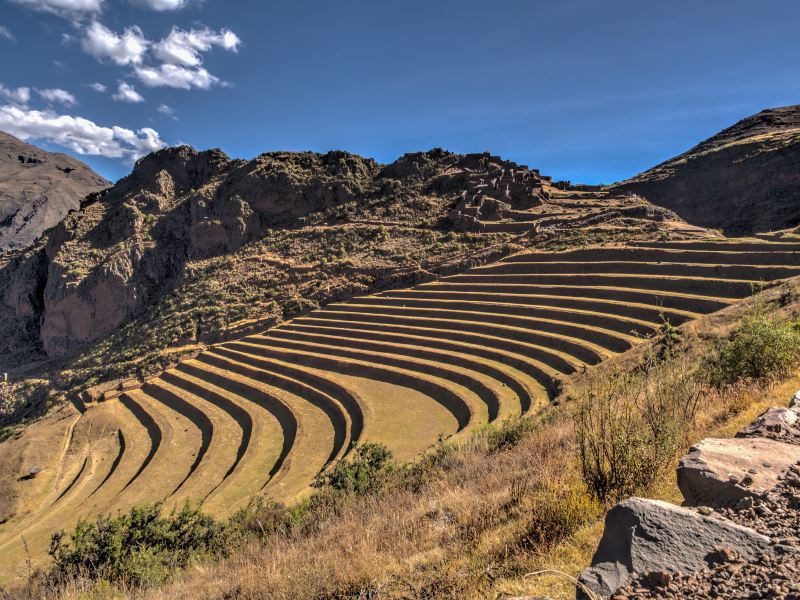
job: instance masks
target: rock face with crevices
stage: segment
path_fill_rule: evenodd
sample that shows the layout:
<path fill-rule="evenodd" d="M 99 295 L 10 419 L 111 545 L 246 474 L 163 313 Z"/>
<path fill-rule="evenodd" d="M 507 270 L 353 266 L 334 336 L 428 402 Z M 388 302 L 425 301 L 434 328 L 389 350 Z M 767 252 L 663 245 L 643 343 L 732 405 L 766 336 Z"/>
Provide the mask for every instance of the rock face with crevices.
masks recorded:
<path fill-rule="evenodd" d="M 65 154 L 47 152 L 0 131 L 0 251 L 26 248 L 46 230 L 54 226 L 65 217 L 70 210 L 77 210 L 83 197 L 108 186 L 109 182 L 95 173 L 85 164 Z"/>

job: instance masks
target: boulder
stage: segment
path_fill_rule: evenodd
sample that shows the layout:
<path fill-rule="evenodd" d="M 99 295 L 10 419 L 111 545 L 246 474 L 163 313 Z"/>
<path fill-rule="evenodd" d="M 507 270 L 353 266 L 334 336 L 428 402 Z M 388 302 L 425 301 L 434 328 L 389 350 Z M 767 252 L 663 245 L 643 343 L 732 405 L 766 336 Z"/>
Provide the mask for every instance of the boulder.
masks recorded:
<path fill-rule="evenodd" d="M 685 574 L 698 571 L 723 559 L 721 553 L 733 553 L 744 559 L 753 559 L 771 551 L 770 539 L 752 530 L 723 519 L 704 516 L 690 509 L 651 499 L 631 498 L 618 504 L 607 513 L 603 535 L 590 567 L 582 571 L 579 577 L 581 584 L 600 597 L 607 598 L 636 577 L 681 573 Z M 589 597 L 579 586 L 577 596 L 581 600 Z"/>
<path fill-rule="evenodd" d="M 708 438 L 693 446 L 685 457 L 681 459 L 677 471 L 677 482 L 688 506 L 706 505 L 716 507 L 733 506 L 746 497 L 761 497 L 772 490 L 785 475 L 789 468 L 800 462 L 800 446 L 762 438 L 712 439 Z"/>
<path fill-rule="evenodd" d="M 773 439 L 787 443 L 800 444 L 800 415 L 790 408 L 774 407 L 767 410 L 749 425 L 736 434 L 736 438 L 759 437 Z"/>

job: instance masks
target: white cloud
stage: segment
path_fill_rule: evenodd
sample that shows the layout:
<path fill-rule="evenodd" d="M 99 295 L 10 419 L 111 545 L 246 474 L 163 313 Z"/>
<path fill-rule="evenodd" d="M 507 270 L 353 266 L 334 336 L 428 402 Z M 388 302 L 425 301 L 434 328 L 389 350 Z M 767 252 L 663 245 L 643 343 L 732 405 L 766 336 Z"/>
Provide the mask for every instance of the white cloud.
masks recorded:
<path fill-rule="evenodd" d="M 188 0 L 139 0 L 139 3 L 152 9 L 158 11 L 164 11 L 183 9 L 189 2 Z"/>
<path fill-rule="evenodd" d="M 30 99 L 30 88 L 28 87 L 9 88 L 0 83 L 0 97 L 17 104 L 23 105 L 27 104 Z"/>
<path fill-rule="evenodd" d="M 226 50 L 236 52 L 241 42 L 238 36 L 228 29 L 221 29 L 218 33 L 208 28 L 185 30 L 173 27 L 169 35 L 154 45 L 153 52 L 156 58 L 164 63 L 186 67 L 197 67 L 202 64 L 201 52 L 207 52 L 214 46 L 220 47 Z"/>
<path fill-rule="evenodd" d="M 70 93 L 62 89 L 54 88 L 56 89 L 36 89 L 37 93 L 45 100 L 52 103 L 60 103 L 69 106 L 75 105 L 77 102 L 76 98 Z"/>
<path fill-rule="evenodd" d="M 125 82 L 120 81 L 118 87 L 117 93 L 112 96 L 113 100 L 130 103 L 139 103 L 144 102 L 144 97 L 139 94 L 132 85 Z"/>
<path fill-rule="evenodd" d="M 122 34 L 117 34 L 95 20 L 85 29 L 85 36 L 81 43 L 84 51 L 98 59 L 108 59 L 118 65 L 124 66 L 129 65 L 137 65 L 141 63 L 150 43 L 144 36 L 140 28 L 136 26 L 126 28 Z"/>
<path fill-rule="evenodd" d="M 7 40 L 15 43 L 16 39 L 12 32 L 6 26 L 0 25 L 0 37 L 7 39 Z"/>
<path fill-rule="evenodd" d="M 65 115 L 60 115 L 50 111 L 35 110 L 17 106 L 6 105 L 0 107 L 0 129 L 24 140 L 33 138 L 50 142 L 66 147 L 81 155 L 94 155 L 115 158 L 128 158 L 133 159 L 166 146 L 156 130 L 149 128 L 142 128 L 135 132 L 129 129 L 116 126 L 108 127 L 100 126 L 87 118 Z"/>
<path fill-rule="evenodd" d="M 135 67 L 135 72 L 138 78 L 148 87 L 169 87 L 189 90 L 194 87 L 202 89 L 208 89 L 213 85 L 220 82 L 219 78 L 209 73 L 206 69 L 201 67 L 192 69 L 170 64 L 163 64 L 158 67 Z"/>
<path fill-rule="evenodd" d="M 101 83 L 97 82 L 95 83 L 90 84 L 90 87 L 95 91 L 100 93 L 104 93 L 107 89 L 105 85 Z"/>
<path fill-rule="evenodd" d="M 103 7 L 103 0 L 11 0 L 12 2 L 38 11 L 51 13 L 68 18 L 73 18 L 100 13 Z"/>
<path fill-rule="evenodd" d="M 162 114 L 170 116 L 174 115 L 174 109 L 171 107 L 163 103 L 158 106 L 157 111 Z"/>

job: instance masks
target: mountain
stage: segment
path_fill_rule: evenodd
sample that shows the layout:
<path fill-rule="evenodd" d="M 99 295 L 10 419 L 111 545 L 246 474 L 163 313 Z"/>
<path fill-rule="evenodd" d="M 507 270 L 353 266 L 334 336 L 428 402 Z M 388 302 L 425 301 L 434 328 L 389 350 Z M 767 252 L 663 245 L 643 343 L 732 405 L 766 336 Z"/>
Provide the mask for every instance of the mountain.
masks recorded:
<path fill-rule="evenodd" d="M 138 160 L 132 173 L 109 188 L 86 197 L 78 208 L 25 250 L 0 256 L 0 360 L 13 376 L 16 401 L 0 406 L 0 427 L 30 414 L 47 394 L 84 389 L 104 381 L 152 374 L 209 344 L 259 331 L 337 300 L 413 284 L 499 258 L 519 248 L 547 245 L 565 247 L 605 242 L 707 234 L 682 222 L 675 214 L 636 197 L 594 191 L 559 189 L 537 171 L 487 153 L 455 154 L 439 149 L 408 154 L 387 165 L 346 152 L 269 152 L 250 160 L 232 159 L 219 150 L 200 151 L 184 146 L 164 149 Z"/>
<path fill-rule="evenodd" d="M 65 217 L 70 210 L 78 210 L 81 199 L 91 192 L 100 191 L 110 183 L 92 171 L 87 165 L 65 154 L 47 152 L 0 131 L 0 251 L 27 247 L 46 230 L 54 226 Z"/>
<path fill-rule="evenodd" d="M 611 189 L 633 191 L 654 203 L 669 208 L 694 225 L 723 229 L 726 234 L 747 234 L 794 227 L 800 224 L 800 105 L 765 110 L 744 119 L 704 141 L 688 151 L 630 179 L 614 185 Z"/>

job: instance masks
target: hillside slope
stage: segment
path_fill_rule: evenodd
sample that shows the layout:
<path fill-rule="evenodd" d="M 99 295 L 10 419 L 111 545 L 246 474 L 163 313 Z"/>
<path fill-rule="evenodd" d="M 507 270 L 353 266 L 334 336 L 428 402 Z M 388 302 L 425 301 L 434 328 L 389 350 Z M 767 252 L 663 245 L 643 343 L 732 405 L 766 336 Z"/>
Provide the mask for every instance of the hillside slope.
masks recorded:
<path fill-rule="evenodd" d="M 78 210 L 81 201 L 88 193 L 99 191 L 110 183 L 95 173 L 84 163 L 64 154 L 47 152 L 0 131 L 0 251 L 27 247 L 46 230 L 54 226 L 65 217 L 70 210 Z"/>
<path fill-rule="evenodd" d="M 800 105 L 765 110 L 744 119 L 704 141 L 688 151 L 632 178 L 614 185 L 610 189 L 631 191 L 643 196 L 653 203 L 669 208 L 692 224 L 723 229 L 726 234 L 748 234 L 787 228 L 800 225 Z"/>

